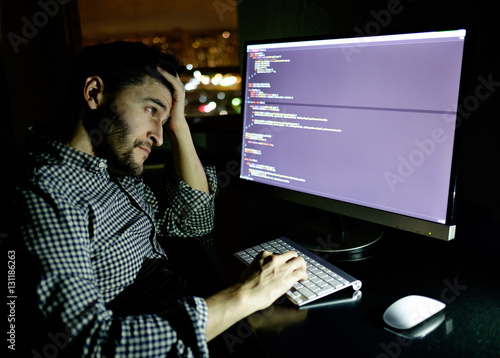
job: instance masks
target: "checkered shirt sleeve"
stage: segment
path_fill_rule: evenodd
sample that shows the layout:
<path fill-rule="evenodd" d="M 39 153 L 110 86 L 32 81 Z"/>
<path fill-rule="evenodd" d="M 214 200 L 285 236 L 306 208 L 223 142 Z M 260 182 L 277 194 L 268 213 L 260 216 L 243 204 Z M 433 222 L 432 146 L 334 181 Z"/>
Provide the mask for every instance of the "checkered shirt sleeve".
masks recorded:
<path fill-rule="evenodd" d="M 164 178 L 158 179 L 158 178 L 146 180 L 147 185 L 144 192 L 145 199 L 155 212 L 158 234 L 163 237 L 199 237 L 209 233 L 213 230 L 214 216 L 214 200 L 217 187 L 217 183 L 215 167 L 208 165 L 205 169 L 209 187 L 209 194 L 192 188 L 180 178 L 173 173 L 168 181 Z"/>

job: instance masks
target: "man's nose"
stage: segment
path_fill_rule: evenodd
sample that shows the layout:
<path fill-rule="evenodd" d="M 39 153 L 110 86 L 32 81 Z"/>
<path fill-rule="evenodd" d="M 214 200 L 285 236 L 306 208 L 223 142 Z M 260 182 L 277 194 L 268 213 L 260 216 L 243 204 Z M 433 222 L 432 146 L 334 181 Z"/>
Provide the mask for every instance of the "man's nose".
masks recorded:
<path fill-rule="evenodd" d="M 154 146 L 161 146 L 163 143 L 163 128 L 162 124 L 159 121 L 155 123 L 155 125 L 150 131 L 148 136 L 152 141 Z"/>

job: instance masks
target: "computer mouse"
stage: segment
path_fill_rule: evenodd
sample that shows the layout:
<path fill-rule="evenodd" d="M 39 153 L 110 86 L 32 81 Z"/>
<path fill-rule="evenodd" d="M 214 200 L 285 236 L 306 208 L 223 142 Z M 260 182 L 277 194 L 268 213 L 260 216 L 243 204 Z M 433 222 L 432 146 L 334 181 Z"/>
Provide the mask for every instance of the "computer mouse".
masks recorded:
<path fill-rule="evenodd" d="M 406 330 L 415 326 L 441 311 L 447 306 L 444 303 L 428 297 L 416 295 L 409 295 L 396 301 L 386 309 L 383 315 L 383 319 L 386 324 L 394 328 L 401 330 Z"/>

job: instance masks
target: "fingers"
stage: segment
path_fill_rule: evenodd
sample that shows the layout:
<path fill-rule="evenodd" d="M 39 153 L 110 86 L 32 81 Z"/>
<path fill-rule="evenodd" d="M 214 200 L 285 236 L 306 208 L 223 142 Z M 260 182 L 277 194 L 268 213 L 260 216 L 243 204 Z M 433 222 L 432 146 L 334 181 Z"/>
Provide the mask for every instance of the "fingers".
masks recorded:
<path fill-rule="evenodd" d="M 307 280 L 307 273 L 306 269 L 307 269 L 306 261 L 301 257 L 297 255 L 291 259 L 287 261 L 287 266 L 288 264 L 291 271 L 292 269 L 293 275 L 291 278 L 293 282 Z"/>
<path fill-rule="evenodd" d="M 258 262 L 259 260 L 260 266 L 263 266 L 269 262 L 274 254 L 272 252 L 265 250 L 263 250 L 258 254 L 257 258 Z"/>
<path fill-rule="evenodd" d="M 184 93 L 184 86 L 181 81 L 178 75 L 175 76 L 166 71 L 159 67 L 156 69 L 164 76 L 167 81 L 171 83 L 174 88 L 174 94 L 177 93 L 177 94 Z"/>
<path fill-rule="evenodd" d="M 183 84 L 178 75 L 173 75 L 159 67 L 157 69 L 160 74 L 171 84 L 173 88 L 172 99 L 172 107 L 170 111 L 170 119 L 168 123 L 168 127 L 171 131 L 175 132 L 179 130 L 186 129 L 187 125 L 185 119 L 185 114 L 184 110 L 185 102 L 185 89 Z"/>
<path fill-rule="evenodd" d="M 301 259 L 295 251 L 289 251 L 282 254 L 275 254 L 269 251 L 265 250 L 260 253 L 261 257 L 260 261 L 264 263 L 268 263 L 268 262 L 272 261 L 279 265 L 287 262 L 296 258 L 300 258 L 301 260 L 305 262 L 302 258 Z"/>
<path fill-rule="evenodd" d="M 298 281 L 307 280 L 306 265 L 304 258 L 300 257 L 296 252 L 291 251 L 281 254 L 275 254 L 269 251 L 264 250 L 259 253 L 244 272 L 239 282 L 241 283 L 244 291 L 249 293 L 252 297 L 251 303 L 255 305 L 257 310 L 263 309 L 271 305 L 274 301 L 285 293 Z"/>
<path fill-rule="evenodd" d="M 289 251 L 282 254 L 275 254 L 264 249 L 259 255 L 259 260 L 260 266 L 264 269 L 274 270 L 278 267 L 281 267 L 287 271 L 294 274 L 290 277 L 296 281 L 303 280 L 307 280 L 306 268 L 306 264 L 305 260 L 301 257 L 294 251 Z"/>
<path fill-rule="evenodd" d="M 171 81 L 176 79 L 177 77 L 178 79 L 178 75 L 175 76 L 160 67 L 157 67 L 157 71 L 161 73 L 167 80 Z"/>

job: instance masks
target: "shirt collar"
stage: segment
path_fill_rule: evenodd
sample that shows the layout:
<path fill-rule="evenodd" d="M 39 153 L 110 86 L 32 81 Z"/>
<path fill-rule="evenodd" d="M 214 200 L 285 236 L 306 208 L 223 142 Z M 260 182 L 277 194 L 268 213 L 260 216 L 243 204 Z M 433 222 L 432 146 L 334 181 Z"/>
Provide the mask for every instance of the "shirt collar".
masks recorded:
<path fill-rule="evenodd" d="M 106 171 L 107 169 L 107 160 L 103 158 L 93 156 L 75 149 L 60 142 L 49 139 L 45 134 L 45 129 L 31 127 L 28 129 L 27 140 L 27 148 L 30 156 L 39 161 L 65 164 L 73 167 L 96 173 Z"/>

